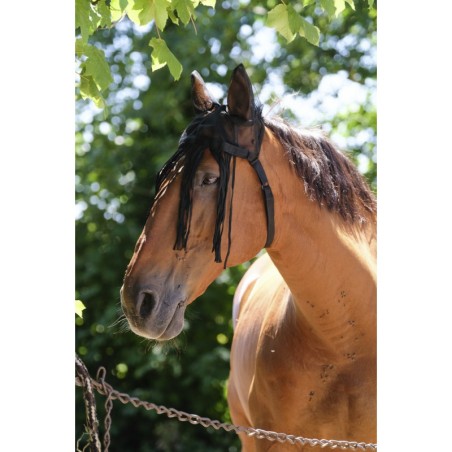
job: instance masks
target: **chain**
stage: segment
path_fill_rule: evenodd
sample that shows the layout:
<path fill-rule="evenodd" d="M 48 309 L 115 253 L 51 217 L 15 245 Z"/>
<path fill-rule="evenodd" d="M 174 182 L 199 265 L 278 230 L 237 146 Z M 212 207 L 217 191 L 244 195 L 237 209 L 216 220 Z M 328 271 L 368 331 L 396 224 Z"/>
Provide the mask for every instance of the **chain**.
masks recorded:
<path fill-rule="evenodd" d="M 111 417 L 111 413 L 113 406 L 113 393 L 114 391 L 112 387 L 105 382 L 105 377 L 106 371 L 104 367 L 98 369 L 97 375 L 97 379 L 101 382 L 103 388 L 107 391 L 105 394 L 107 397 L 105 404 L 105 409 L 106 413 L 104 423 L 105 432 L 104 435 L 104 452 L 108 452 L 108 450 L 110 443 L 110 437 Z"/>
<path fill-rule="evenodd" d="M 91 452 L 101 452 L 101 445 L 98 432 L 98 425 L 95 396 L 93 390 L 93 382 L 83 361 L 76 355 L 76 372 L 83 388 L 83 396 L 85 404 L 85 413 L 87 422 L 86 427 L 89 438 L 89 443 Z"/>
<path fill-rule="evenodd" d="M 188 422 L 194 425 L 201 425 L 206 428 L 211 427 L 217 430 L 223 429 L 228 432 L 233 432 L 237 434 L 244 433 L 250 437 L 283 443 L 287 442 L 294 445 L 301 445 L 318 446 L 322 448 L 328 447 L 332 449 L 373 450 L 377 450 L 377 444 L 361 442 L 307 438 L 283 433 L 279 433 L 256 428 L 239 426 L 214 420 L 194 414 L 188 413 L 149 402 L 143 401 L 136 397 L 132 397 L 127 394 L 117 391 L 105 381 L 106 371 L 104 367 L 100 367 L 97 374 L 97 381 L 90 377 L 91 385 L 101 394 L 107 396 L 107 400 L 105 404 L 106 409 L 104 443 L 104 451 L 107 452 L 110 442 L 109 430 L 111 425 L 111 420 L 112 400 L 118 400 L 124 404 L 131 403 L 135 408 L 142 407 L 147 410 L 155 411 L 159 414 L 164 414 L 169 418 L 176 418 L 182 422 Z M 77 386 L 84 386 L 84 380 L 77 376 L 75 381 Z"/>

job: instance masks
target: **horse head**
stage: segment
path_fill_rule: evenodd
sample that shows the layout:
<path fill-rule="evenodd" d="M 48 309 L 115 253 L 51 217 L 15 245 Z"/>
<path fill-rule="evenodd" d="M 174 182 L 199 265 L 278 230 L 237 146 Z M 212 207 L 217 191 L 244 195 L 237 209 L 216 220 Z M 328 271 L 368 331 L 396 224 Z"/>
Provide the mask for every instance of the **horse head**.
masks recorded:
<path fill-rule="evenodd" d="M 131 328 L 137 334 L 151 339 L 167 340 L 176 336 L 183 330 L 185 308 L 204 292 L 224 268 L 244 262 L 255 256 L 264 245 L 268 245 L 273 236 L 272 197 L 265 174 L 259 159 L 264 132 L 261 110 L 255 104 L 251 82 L 241 64 L 233 72 L 227 96 L 227 106 L 221 106 L 213 99 L 200 75 L 196 71 L 192 73 L 192 95 L 195 117 L 182 134 L 177 151 L 161 170 L 157 178 L 156 195 L 147 220 L 127 269 L 121 291 L 121 304 Z"/>

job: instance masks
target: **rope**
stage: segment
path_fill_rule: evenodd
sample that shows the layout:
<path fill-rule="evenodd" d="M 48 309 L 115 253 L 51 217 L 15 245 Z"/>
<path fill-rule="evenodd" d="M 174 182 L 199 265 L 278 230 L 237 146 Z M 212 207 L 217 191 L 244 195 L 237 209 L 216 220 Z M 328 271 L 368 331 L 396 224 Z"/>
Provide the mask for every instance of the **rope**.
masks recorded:
<path fill-rule="evenodd" d="M 108 452 L 108 448 L 110 444 L 111 413 L 113 404 L 112 400 L 118 400 L 124 404 L 130 403 L 136 408 L 140 407 L 157 412 L 157 414 L 164 414 L 169 418 L 176 418 L 182 422 L 188 422 L 194 425 L 201 425 L 206 428 L 212 427 L 216 430 L 222 429 L 228 432 L 233 432 L 237 434 L 244 433 L 250 437 L 254 437 L 258 439 L 266 439 L 270 441 L 276 441 L 283 443 L 287 442 L 294 445 L 300 445 L 319 446 L 322 448 L 328 447 L 332 449 L 371 450 L 377 450 L 377 444 L 361 442 L 319 439 L 313 438 L 307 438 L 255 428 L 239 426 L 214 420 L 163 406 L 159 406 L 151 402 L 143 401 L 136 397 L 132 397 L 127 394 L 117 391 L 105 381 L 106 371 L 104 367 L 100 367 L 97 373 L 97 380 L 92 379 L 86 371 L 88 378 L 84 378 L 79 372 L 77 362 L 83 363 L 80 358 L 76 355 L 76 369 L 77 373 L 75 382 L 77 386 L 81 386 L 85 389 L 89 387 L 91 392 L 93 387 L 101 394 L 107 396 L 107 400 L 105 404 L 106 411 L 106 415 L 104 423 L 105 428 L 104 441 L 104 452 Z M 101 452 L 101 448 L 92 450 Z"/>

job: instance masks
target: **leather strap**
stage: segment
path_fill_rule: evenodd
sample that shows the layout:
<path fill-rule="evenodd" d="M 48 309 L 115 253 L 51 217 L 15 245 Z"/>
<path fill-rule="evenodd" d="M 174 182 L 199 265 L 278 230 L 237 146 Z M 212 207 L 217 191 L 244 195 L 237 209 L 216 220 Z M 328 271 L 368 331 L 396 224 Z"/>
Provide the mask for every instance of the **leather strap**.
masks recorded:
<path fill-rule="evenodd" d="M 274 199 L 271 188 L 268 182 L 267 176 L 261 163 L 258 159 L 253 160 L 255 161 L 250 161 L 250 163 L 256 172 L 259 178 L 263 192 L 264 201 L 266 210 L 267 224 L 267 239 L 264 248 L 270 246 L 274 238 L 275 229 L 274 220 Z"/>
<path fill-rule="evenodd" d="M 256 144 L 257 149 L 253 152 L 245 148 L 240 147 L 226 141 L 223 144 L 223 151 L 233 156 L 246 159 L 254 169 L 260 181 L 262 190 L 266 213 L 267 227 L 267 238 L 264 247 L 270 246 L 274 238 L 275 231 L 274 214 L 274 197 L 264 169 L 258 158 L 259 156 L 260 147 L 263 133 L 260 133 L 258 141 Z"/>

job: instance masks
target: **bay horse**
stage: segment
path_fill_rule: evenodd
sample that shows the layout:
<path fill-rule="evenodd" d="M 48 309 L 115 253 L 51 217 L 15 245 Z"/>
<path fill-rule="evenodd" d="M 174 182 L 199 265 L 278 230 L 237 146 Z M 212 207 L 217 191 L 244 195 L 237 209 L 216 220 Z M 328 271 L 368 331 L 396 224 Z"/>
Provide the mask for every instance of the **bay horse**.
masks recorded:
<path fill-rule="evenodd" d="M 183 330 L 185 309 L 227 268 L 252 259 L 265 247 L 267 251 L 252 264 L 237 288 L 233 305 L 234 333 L 231 351 L 228 399 L 232 420 L 236 424 L 307 437 L 376 443 L 376 200 L 363 178 L 348 158 L 319 132 L 294 129 L 281 120 L 262 117 L 262 108 L 256 105 L 251 81 L 241 64 L 233 72 L 227 95 L 227 106 L 220 105 L 213 99 L 200 75 L 195 70 L 192 74 L 192 99 L 196 115 L 181 137 L 177 151 L 159 173 L 153 205 L 126 272 L 121 292 L 122 308 L 134 333 L 158 341 L 172 339 Z M 244 452 L 302 450 L 304 446 L 276 443 L 240 434 Z"/>

